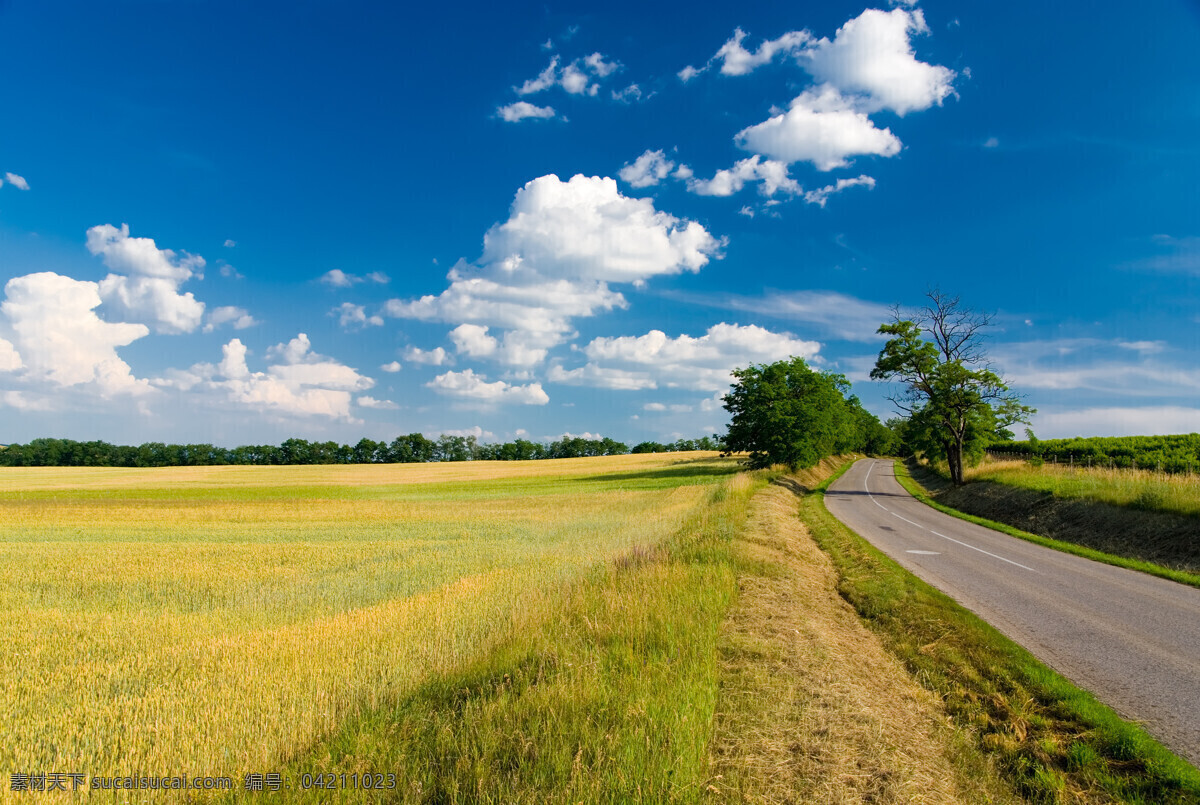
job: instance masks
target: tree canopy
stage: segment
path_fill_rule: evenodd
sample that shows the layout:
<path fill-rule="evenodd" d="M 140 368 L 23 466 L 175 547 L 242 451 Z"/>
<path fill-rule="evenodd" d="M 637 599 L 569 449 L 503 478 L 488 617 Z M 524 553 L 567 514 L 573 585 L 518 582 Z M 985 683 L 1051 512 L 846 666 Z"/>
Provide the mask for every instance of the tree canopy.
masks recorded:
<path fill-rule="evenodd" d="M 802 358 L 794 357 L 786 361 L 751 366 L 733 371 L 736 382 L 724 399 L 724 406 L 732 416 L 725 442 L 729 452 L 748 452 L 750 466 L 757 468 L 779 463 L 794 467 L 810 467 L 829 455 L 874 447 L 873 452 L 889 452 L 890 431 L 860 405 L 856 397 L 848 397 L 849 383 L 843 376 L 812 370 Z"/>
<path fill-rule="evenodd" d="M 934 290 L 926 295 L 931 302 L 911 319 L 902 319 L 897 308 L 893 322 L 883 324 L 877 332 L 891 336 L 880 353 L 871 375 L 874 379 L 899 381 L 903 390 L 889 399 L 908 417 L 903 432 L 908 447 L 931 458 L 946 460 L 953 483 L 964 483 L 964 462 L 977 463 L 989 443 L 1009 439 L 1014 435 L 1006 429 L 1017 422 L 1026 422 L 1035 410 L 1020 403 L 1020 399 L 990 367 L 983 345 L 986 327 L 990 325 L 990 316 L 963 307 L 959 299 Z"/>

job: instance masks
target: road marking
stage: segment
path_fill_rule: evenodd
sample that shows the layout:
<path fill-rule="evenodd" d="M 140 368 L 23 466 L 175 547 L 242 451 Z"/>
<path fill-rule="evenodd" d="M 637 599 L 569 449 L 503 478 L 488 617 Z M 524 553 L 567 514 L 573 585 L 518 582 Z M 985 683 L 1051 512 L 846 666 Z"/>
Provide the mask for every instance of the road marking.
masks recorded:
<path fill-rule="evenodd" d="M 875 465 L 872 461 L 864 478 L 864 490 L 870 499 L 878 506 L 886 512 L 916 527 L 929 531 L 929 533 L 991 557 L 1037 574 L 1042 575 L 1041 572 L 1022 564 L 937 532 L 927 528 L 921 524 L 912 521 L 888 509 L 877 501 L 869 490 L 868 480 Z M 919 551 L 913 550 L 906 553 L 929 555 L 939 555 L 938 552 Z"/>
<path fill-rule="evenodd" d="M 921 550 L 908 550 L 905 552 L 909 554 L 924 555 L 940 555 L 940 552 Z"/>

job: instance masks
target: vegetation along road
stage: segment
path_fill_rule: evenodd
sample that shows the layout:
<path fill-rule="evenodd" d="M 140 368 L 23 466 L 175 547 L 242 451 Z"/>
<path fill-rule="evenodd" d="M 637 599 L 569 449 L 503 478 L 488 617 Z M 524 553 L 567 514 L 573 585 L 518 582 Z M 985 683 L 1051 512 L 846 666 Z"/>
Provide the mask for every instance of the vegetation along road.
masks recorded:
<path fill-rule="evenodd" d="M 825 501 L 832 514 L 912 572 L 972 610 L 1039 658 L 1128 718 L 1143 723 L 1147 731 L 1194 765 L 1200 763 L 1200 589 L 1055 551 L 938 512 L 913 499 L 895 479 L 891 460 L 861 460 L 829 488 Z"/>

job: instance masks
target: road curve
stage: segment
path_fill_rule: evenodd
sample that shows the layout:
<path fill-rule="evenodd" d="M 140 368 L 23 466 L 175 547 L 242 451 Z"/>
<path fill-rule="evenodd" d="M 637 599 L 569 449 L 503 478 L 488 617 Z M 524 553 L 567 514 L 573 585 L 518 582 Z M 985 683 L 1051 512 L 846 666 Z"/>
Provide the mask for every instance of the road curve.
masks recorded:
<path fill-rule="evenodd" d="M 1200 767 L 1200 589 L 1049 549 L 943 514 L 913 499 L 895 479 L 891 460 L 861 459 L 829 488 L 824 501 L 832 514 L 908 570 L 954 598 L 1050 666 L 1130 720 L 1141 722 L 1147 731 L 1181 757 Z"/>

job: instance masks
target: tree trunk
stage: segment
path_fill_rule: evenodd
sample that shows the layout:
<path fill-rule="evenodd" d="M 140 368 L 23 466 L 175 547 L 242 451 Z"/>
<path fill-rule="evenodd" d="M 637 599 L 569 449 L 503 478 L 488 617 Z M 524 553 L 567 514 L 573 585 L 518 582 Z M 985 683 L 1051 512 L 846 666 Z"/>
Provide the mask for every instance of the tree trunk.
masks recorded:
<path fill-rule="evenodd" d="M 963 449 L 962 443 L 956 440 L 947 445 L 947 455 L 949 471 L 951 476 L 952 483 L 956 486 L 962 486 L 965 482 L 962 457 Z"/>

